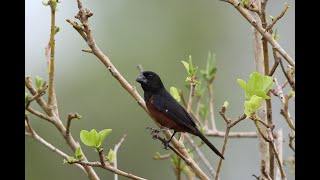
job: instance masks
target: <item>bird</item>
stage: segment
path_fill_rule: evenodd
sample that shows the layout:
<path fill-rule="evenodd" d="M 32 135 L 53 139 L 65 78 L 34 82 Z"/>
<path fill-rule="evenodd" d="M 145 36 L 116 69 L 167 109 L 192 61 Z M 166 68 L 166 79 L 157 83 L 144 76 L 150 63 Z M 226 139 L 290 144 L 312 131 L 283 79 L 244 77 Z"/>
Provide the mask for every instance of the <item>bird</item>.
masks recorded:
<path fill-rule="evenodd" d="M 144 99 L 148 110 L 151 116 L 161 125 L 166 128 L 161 129 L 157 132 L 168 129 L 175 130 L 169 140 L 164 143 L 166 149 L 174 136 L 176 132 L 187 132 L 193 135 L 200 137 L 210 148 L 216 154 L 223 159 L 224 159 L 223 155 L 219 151 L 199 130 L 193 119 L 189 113 L 177 102 L 165 88 L 159 76 L 155 72 L 149 71 L 142 71 L 136 79 L 136 80 L 141 86 L 144 92 Z"/>

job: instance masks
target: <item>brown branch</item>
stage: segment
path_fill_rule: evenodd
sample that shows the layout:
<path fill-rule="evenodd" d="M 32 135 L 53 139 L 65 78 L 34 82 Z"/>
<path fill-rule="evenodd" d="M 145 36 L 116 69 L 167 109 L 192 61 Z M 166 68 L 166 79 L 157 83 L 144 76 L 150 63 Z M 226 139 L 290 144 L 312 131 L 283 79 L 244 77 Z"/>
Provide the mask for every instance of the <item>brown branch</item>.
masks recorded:
<path fill-rule="evenodd" d="M 113 163 L 115 168 L 117 169 L 117 154 L 118 150 L 124 141 L 126 136 L 128 135 L 124 134 L 120 141 L 115 145 L 114 150 L 115 157 L 114 158 L 114 163 Z M 114 174 L 114 180 L 118 180 L 118 175 L 116 174 Z"/>
<path fill-rule="evenodd" d="M 102 162 L 96 162 L 80 161 L 76 160 L 73 162 L 69 162 L 69 164 L 80 164 L 85 167 L 97 167 L 105 169 L 114 173 L 131 179 L 142 180 L 147 180 L 145 179 L 140 177 L 120 170 L 108 164 L 109 165 L 104 166 L 100 163 Z"/>
<path fill-rule="evenodd" d="M 33 102 L 35 100 L 36 100 L 45 94 L 45 92 L 48 87 L 48 85 L 46 85 L 46 82 L 44 82 L 40 90 L 37 91 L 35 95 L 30 98 L 29 99 L 26 104 L 26 108 L 28 108 L 32 101 Z"/>
<path fill-rule="evenodd" d="M 294 74 L 294 69 L 290 71 L 287 72 L 285 69 L 282 61 L 280 57 L 279 59 L 280 65 L 283 72 L 290 85 L 294 92 L 295 90 L 295 84 L 293 79 L 292 78 L 293 72 Z"/>
<path fill-rule="evenodd" d="M 92 32 L 91 26 L 89 25 L 88 18 L 92 16 L 94 14 L 88 10 L 83 7 L 81 1 L 77 0 L 79 12 L 76 18 L 78 18 L 83 25 L 84 29 L 83 29 L 87 36 L 87 40 L 86 41 L 88 45 L 92 50 L 94 55 L 96 55 L 101 62 L 105 65 L 110 72 L 111 74 L 122 86 L 138 103 L 146 112 L 150 115 L 147 109 L 144 101 L 142 97 L 140 96 L 135 87 L 132 86 L 120 73 L 111 62 L 107 56 L 102 53 L 102 52 L 97 45 L 93 37 Z M 194 161 L 190 156 L 186 150 L 183 144 L 177 141 L 174 137 L 171 142 L 177 149 L 176 153 L 179 151 L 182 155 L 186 157 L 187 162 L 186 162 L 195 173 L 197 176 L 203 179 L 209 179 L 196 163 Z M 172 134 L 169 130 L 164 132 L 166 134 L 167 138 L 170 138 Z M 160 127 L 158 123 L 152 118 L 153 121 Z M 69 21 L 67 22 L 71 22 L 73 21 Z"/>
<path fill-rule="evenodd" d="M 295 136 L 290 136 L 292 135 L 288 134 L 289 136 L 289 146 L 295 153 L 295 147 L 293 145 L 293 141 L 295 138 Z"/>
<path fill-rule="evenodd" d="M 275 134 L 275 143 L 278 150 L 279 157 L 281 165 L 283 162 L 283 133 L 282 129 L 278 129 Z M 276 178 L 274 179 L 279 180 L 281 179 L 281 174 L 279 168 L 277 169 Z"/>
<path fill-rule="evenodd" d="M 46 58 L 51 60 L 47 61 L 49 62 L 49 77 L 48 104 L 49 107 L 52 108 L 53 112 L 57 115 L 59 114 L 58 112 L 57 101 L 54 86 L 54 76 L 55 50 L 55 13 L 56 11 L 54 6 L 52 2 L 51 4 L 51 0 L 49 0 L 50 7 L 51 11 L 51 27 L 50 40 L 48 45 L 45 50 Z M 50 58 L 49 57 L 50 54 Z"/>
<path fill-rule="evenodd" d="M 69 159 L 69 156 L 57 148 L 53 146 L 53 145 L 46 141 L 42 138 L 34 131 L 32 129 L 32 133 L 26 133 L 24 134 L 33 138 L 37 141 L 39 142 L 48 148 L 52 151 L 56 153 L 65 159 Z M 78 164 L 74 164 L 78 167 L 83 171 L 84 171 L 85 174 L 87 174 L 86 170 L 80 165 Z"/>
<path fill-rule="evenodd" d="M 78 33 L 82 36 L 85 41 L 87 41 L 87 36 L 84 31 L 83 27 L 79 26 L 78 23 L 73 21 L 69 19 L 65 20 L 72 25 L 74 29 L 78 31 Z"/>
<path fill-rule="evenodd" d="M 228 138 L 257 138 L 257 133 L 255 132 L 230 132 L 228 136 Z M 225 132 L 219 131 L 211 131 L 209 130 L 205 132 L 205 135 L 209 136 L 218 137 L 224 137 L 226 136 Z"/>
<path fill-rule="evenodd" d="M 270 144 L 274 155 L 275 155 L 279 169 L 281 174 L 281 178 L 284 180 L 286 180 L 286 176 L 284 171 L 283 169 L 282 162 L 279 156 L 279 154 L 275 145 L 272 131 L 270 128 L 267 128 L 266 130 L 270 141 L 269 144 Z"/>
<path fill-rule="evenodd" d="M 51 112 L 47 105 L 47 104 L 43 99 L 41 96 L 35 99 L 36 101 L 40 106 L 47 114 L 51 115 Z M 32 84 L 32 82 L 29 77 L 26 77 L 25 80 L 25 85 L 26 87 L 30 92 L 34 97 L 37 93 L 37 91 Z"/>
<path fill-rule="evenodd" d="M 264 176 L 265 177 L 269 180 L 272 180 L 269 174 L 267 173 L 266 168 L 266 163 L 263 159 L 262 162 L 261 171 Z"/>
<path fill-rule="evenodd" d="M 170 153 L 168 153 L 163 155 L 159 154 L 155 155 L 153 157 L 154 160 L 162 160 L 170 158 L 172 154 Z"/>
<path fill-rule="evenodd" d="M 273 27 L 277 22 L 279 20 L 283 17 L 287 10 L 288 10 L 289 6 L 286 2 L 285 5 L 285 7 L 281 13 L 280 14 L 280 15 L 273 19 L 272 18 L 272 22 L 266 29 L 267 31 L 271 30 Z"/>
<path fill-rule="evenodd" d="M 80 119 L 81 116 L 77 113 L 70 113 L 68 114 L 67 125 L 66 132 L 66 136 L 70 136 L 71 124 L 71 120 L 77 118 L 75 119 Z"/>
<path fill-rule="evenodd" d="M 281 85 L 280 87 L 276 78 L 274 78 L 274 81 L 276 85 L 278 90 L 278 94 L 283 105 L 283 107 L 280 111 L 280 114 L 284 116 L 284 118 L 291 129 L 295 131 L 295 127 L 292 121 L 289 111 L 288 107 L 288 103 L 289 97 L 287 96 L 284 97 L 282 88 Z"/>
<path fill-rule="evenodd" d="M 46 120 L 50 122 L 54 121 L 53 120 L 53 119 L 46 115 L 38 111 L 33 109 L 30 107 L 29 106 L 26 110 L 42 119 Z"/>
<path fill-rule="evenodd" d="M 254 28 L 258 30 L 258 31 L 272 46 L 272 47 L 276 49 L 282 57 L 284 57 L 287 62 L 292 66 L 294 67 L 295 66 L 295 62 L 294 61 L 284 49 L 279 45 L 277 41 L 274 40 L 271 34 L 266 31 L 267 30 L 258 25 L 256 21 L 250 14 L 241 4 L 238 0 L 228 0 L 224 2 L 227 2 L 234 6 L 243 16 Z"/>
<path fill-rule="evenodd" d="M 279 60 L 280 58 L 276 55 L 276 51 L 273 47 L 273 54 L 274 60 L 274 64 L 272 68 L 268 74 L 268 76 L 272 76 L 277 68 L 279 64 Z"/>
<path fill-rule="evenodd" d="M 258 122 L 260 121 L 256 120 L 253 120 L 255 125 L 258 130 L 258 131 L 263 138 L 266 142 L 270 142 L 270 139 L 267 137 L 266 136 L 263 132 L 263 131 L 259 125 Z"/>
<path fill-rule="evenodd" d="M 222 108 L 219 112 L 221 116 L 222 116 L 225 121 L 227 125 L 227 128 L 225 133 L 224 142 L 222 149 L 221 154 L 224 155 L 225 150 L 228 138 L 229 133 L 231 128 L 246 118 L 246 116 L 245 114 L 241 116 L 237 119 L 233 121 L 232 121 L 225 115 L 226 109 L 225 105 L 224 107 L 223 105 Z M 222 158 L 220 158 L 216 172 L 215 180 L 218 180 L 219 173 L 222 166 Z"/>

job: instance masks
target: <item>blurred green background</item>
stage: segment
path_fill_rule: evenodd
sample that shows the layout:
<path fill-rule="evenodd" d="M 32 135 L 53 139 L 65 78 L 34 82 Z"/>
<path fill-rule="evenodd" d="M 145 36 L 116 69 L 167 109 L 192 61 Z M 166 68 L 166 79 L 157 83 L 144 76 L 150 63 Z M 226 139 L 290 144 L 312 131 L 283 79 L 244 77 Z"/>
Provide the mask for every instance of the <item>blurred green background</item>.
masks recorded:
<path fill-rule="evenodd" d="M 229 103 L 228 116 L 234 119 L 243 113 L 244 94 L 236 82 L 236 78 L 248 79 L 249 75 L 255 70 L 254 60 L 252 27 L 230 4 L 215 0 L 98 0 L 94 1 L 82 0 L 84 6 L 92 11 L 94 15 L 90 19 L 94 36 L 99 47 L 107 55 L 125 78 L 136 87 L 142 96 L 142 90 L 135 79 L 139 73 L 136 64 L 142 64 L 145 69 L 157 72 L 161 77 L 166 87 L 174 86 L 185 90 L 184 83 L 186 72 L 180 60 L 187 60 L 188 56 L 192 55 L 194 64 L 201 68 L 205 67 L 207 54 L 209 50 L 216 54 L 218 71 L 214 85 L 214 98 L 216 123 L 219 130 L 225 131 L 225 123 L 219 115 L 218 110 L 226 99 Z M 114 148 L 114 144 L 118 142 L 124 133 L 128 135 L 119 151 L 118 158 L 118 168 L 151 180 L 176 179 L 169 160 L 156 161 L 151 158 L 157 152 L 168 153 L 160 142 L 153 140 L 145 128 L 156 126 L 134 100 L 119 84 L 102 64 L 94 55 L 81 52 L 81 49 L 89 49 L 81 36 L 66 22 L 67 18 L 75 20 L 74 15 L 78 13 L 76 0 L 60 2 L 56 16 L 56 23 L 61 29 L 56 38 L 56 70 L 55 83 L 60 115 L 64 121 L 70 112 L 77 112 L 82 116 L 82 120 L 72 122 L 72 133 L 76 140 L 80 141 L 79 134 L 82 129 L 90 130 L 95 127 L 98 131 L 109 127 L 114 131 L 107 137 L 103 145 L 105 149 Z M 49 39 L 50 27 L 50 8 L 42 5 L 40 0 L 26 1 L 25 54 L 26 74 L 32 77 L 38 75 L 47 80 L 47 67 L 44 51 Z M 76 167 L 68 164 L 63 165 L 63 159 L 33 139 L 25 137 L 25 174 L 27 180 L 87 179 L 83 172 Z M 257 139 L 229 139 L 220 176 L 221 179 L 255 179 L 252 174 L 260 175 L 258 146 Z M 290 7 L 287 13 L 276 25 L 280 34 L 279 44 L 295 59 L 295 0 L 268 1 L 267 14 L 275 17 L 282 11 L 285 2 L 289 2 Z M 70 155 L 74 155 L 54 126 L 31 116 L 31 123 L 38 134 L 58 148 Z M 280 100 L 273 97 L 273 115 L 277 130 L 283 126 L 284 134 L 284 160 L 294 154 L 288 148 L 288 129 L 283 117 L 279 114 Z M 207 146 L 200 147 L 208 158 L 215 170 L 218 163 L 218 156 L 214 155 Z M 231 131 L 255 131 L 252 122 L 248 120 L 235 127 Z M 89 161 L 98 161 L 97 153 L 88 147 L 81 146 Z M 113 174 L 107 171 L 95 168 L 101 179 L 113 179 Z M 209 140 L 221 150 L 223 139 L 210 137 Z M 282 83 L 284 78 L 279 68 L 275 75 Z M 287 164 L 285 170 L 289 179 L 294 179 Z M 294 103 L 290 107 L 294 117 Z M 203 170 L 209 174 L 206 168 L 200 164 Z M 273 64 L 272 57 L 269 64 Z M 127 179 L 120 176 L 119 179 Z"/>

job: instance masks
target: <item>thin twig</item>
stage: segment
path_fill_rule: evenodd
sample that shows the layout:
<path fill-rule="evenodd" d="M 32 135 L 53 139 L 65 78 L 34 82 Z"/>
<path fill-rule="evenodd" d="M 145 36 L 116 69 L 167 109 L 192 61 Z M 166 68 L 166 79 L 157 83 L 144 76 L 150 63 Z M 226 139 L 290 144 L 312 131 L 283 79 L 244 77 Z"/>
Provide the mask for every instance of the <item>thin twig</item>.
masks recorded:
<path fill-rule="evenodd" d="M 286 2 L 285 5 L 285 7 L 281 13 L 280 14 L 280 15 L 273 19 L 272 18 L 272 22 L 266 29 L 267 31 L 271 30 L 273 27 L 277 22 L 279 20 L 283 17 L 287 10 L 288 10 L 289 6 Z"/>
<path fill-rule="evenodd" d="M 82 49 L 82 52 L 91 53 L 93 53 L 92 50 L 84 49 Z"/>
<path fill-rule="evenodd" d="M 275 155 L 277 162 L 281 175 L 282 180 L 286 180 L 286 176 L 284 171 L 283 169 L 282 162 L 279 156 L 279 154 L 275 145 L 272 131 L 270 128 L 268 128 L 266 129 L 268 136 L 268 138 L 270 141 L 269 145 L 270 144 L 273 151 L 274 156 Z"/>
<path fill-rule="evenodd" d="M 272 76 L 277 68 L 279 64 L 279 60 L 280 58 L 276 55 L 276 51 L 273 47 L 273 54 L 274 60 L 274 64 L 272 68 L 268 74 L 268 76 Z"/>
<path fill-rule="evenodd" d="M 25 133 L 25 135 L 27 135 L 33 138 L 48 148 L 52 151 L 56 153 L 65 159 L 69 159 L 69 156 L 57 148 L 53 146 L 53 145 L 46 141 L 42 138 L 35 132 L 34 133 L 34 130 L 32 134 L 29 133 Z M 87 173 L 85 169 L 81 165 L 77 164 L 74 164 L 78 167 L 87 175 Z"/>
<path fill-rule="evenodd" d="M 291 87 L 293 90 L 294 92 L 295 90 L 295 84 L 293 78 L 292 80 L 292 75 L 294 72 L 294 68 L 292 72 L 290 71 L 287 72 L 285 69 L 282 61 L 281 58 L 279 60 L 281 68 Z"/>
<path fill-rule="evenodd" d="M 28 107 L 26 110 L 42 119 L 46 120 L 50 122 L 54 121 L 53 120 L 53 119 L 46 115 L 38 111 L 33 109 L 34 108 Z"/>
<path fill-rule="evenodd" d="M 143 72 L 144 70 L 144 69 L 141 64 L 138 64 L 137 67 L 138 68 L 139 72 Z"/>
<path fill-rule="evenodd" d="M 269 180 L 272 180 L 269 174 L 267 173 L 266 168 L 266 163 L 263 159 L 262 162 L 261 170 L 262 174 Z"/>
<path fill-rule="evenodd" d="M 277 51 L 281 56 L 285 58 L 285 59 L 290 65 L 294 67 L 295 66 L 295 62 L 294 61 L 289 55 L 278 43 L 278 42 L 273 39 L 272 35 L 259 25 L 258 25 L 256 21 L 250 14 L 241 4 L 238 0 L 228 0 L 223 2 L 227 2 L 234 6 L 253 27 L 258 30 L 258 31 Z"/>
<path fill-rule="evenodd" d="M 212 128 L 212 129 L 210 130 L 215 131 L 217 130 L 215 122 L 214 111 L 214 106 L 213 91 L 212 84 L 208 84 L 208 90 L 209 102 L 209 106 L 210 116 Z"/>
<path fill-rule="evenodd" d="M 228 138 L 256 138 L 258 137 L 256 132 L 230 132 L 228 136 Z M 226 136 L 225 132 L 219 131 L 213 131 L 207 130 L 206 132 L 205 130 L 205 135 L 209 136 L 218 137 L 224 137 Z"/>
<path fill-rule="evenodd" d="M 117 154 L 118 150 L 122 144 L 125 139 L 125 137 L 128 135 L 124 134 L 120 141 L 116 144 L 115 143 L 114 152 L 115 155 L 114 160 L 114 166 L 117 170 Z M 114 174 L 114 180 L 118 180 L 118 174 Z"/>
<path fill-rule="evenodd" d="M 222 116 L 225 121 L 227 125 L 227 128 L 225 133 L 224 142 L 222 149 L 221 154 L 224 155 L 225 150 L 228 138 L 229 133 L 231 128 L 246 118 L 246 116 L 245 114 L 241 116 L 237 119 L 233 121 L 232 121 L 225 115 L 226 109 L 225 105 L 224 107 L 223 105 L 222 108 L 219 112 L 221 116 Z M 218 180 L 219 175 L 221 167 L 222 167 L 222 158 L 220 158 L 216 172 L 215 180 Z"/>
<path fill-rule="evenodd" d="M 275 136 L 275 143 L 278 150 L 279 157 L 281 165 L 283 162 L 283 131 L 284 130 L 280 129 L 276 131 Z M 276 177 L 275 180 L 281 180 L 281 174 L 279 169 L 277 169 Z"/>
<path fill-rule="evenodd" d="M 77 113 L 69 113 L 68 116 L 67 122 L 66 135 L 69 136 L 70 136 L 71 124 L 72 119 L 76 119 L 74 118 L 79 119 L 81 116 Z"/>
<path fill-rule="evenodd" d="M 293 145 L 293 141 L 295 138 L 295 136 L 290 136 L 292 135 L 288 134 L 289 138 L 289 146 L 295 153 L 295 147 Z"/>

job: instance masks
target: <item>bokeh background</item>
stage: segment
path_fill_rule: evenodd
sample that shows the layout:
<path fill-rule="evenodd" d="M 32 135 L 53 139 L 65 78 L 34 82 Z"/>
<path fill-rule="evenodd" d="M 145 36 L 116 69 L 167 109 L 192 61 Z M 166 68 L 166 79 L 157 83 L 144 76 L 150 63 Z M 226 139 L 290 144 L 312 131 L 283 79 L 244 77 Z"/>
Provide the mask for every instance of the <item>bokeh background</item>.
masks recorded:
<path fill-rule="evenodd" d="M 161 76 L 166 87 L 174 86 L 185 90 L 184 83 L 186 72 L 180 60 L 187 60 L 188 56 L 192 55 L 194 64 L 201 68 L 205 67 L 207 54 L 209 50 L 216 54 L 218 71 L 214 82 L 215 116 L 218 129 L 224 131 L 225 123 L 218 114 L 219 108 L 226 99 L 229 103 L 228 116 L 234 119 L 243 113 L 244 94 L 236 82 L 237 78 L 247 79 L 255 69 L 254 63 L 253 38 L 251 26 L 231 5 L 217 0 L 134 0 L 98 0 L 94 1 L 82 0 L 84 6 L 91 10 L 94 14 L 90 19 L 95 39 L 101 50 L 107 55 L 122 74 L 132 85 L 136 86 L 142 96 L 142 91 L 135 79 L 139 73 L 135 65 L 140 64 L 147 70 L 153 70 Z M 67 18 L 74 20 L 74 15 L 78 13 L 76 0 L 60 2 L 56 16 L 56 24 L 62 29 L 56 36 L 56 70 L 55 83 L 60 115 L 65 120 L 69 112 L 77 112 L 82 116 L 82 120 L 72 122 L 72 133 L 76 140 L 80 141 L 79 134 L 82 129 L 90 130 L 94 128 L 98 130 L 109 128 L 113 129 L 112 133 L 107 137 L 103 145 L 106 150 L 113 147 L 119 141 L 123 134 L 128 134 L 118 154 L 118 165 L 119 169 L 153 180 L 176 179 L 169 160 L 156 161 L 151 158 L 156 152 L 167 153 L 163 148 L 161 142 L 152 140 L 145 127 L 155 127 L 154 123 L 132 98 L 109 73 L 99 60 L 91 54 L 81 52 L 81 49 L 87 49 L 87 45 L 76 31 L 66 22 Z M 41 0 L 25 1 L 25 23 L 25 56 L 26 74 L 32 77 L 38 75 L 47 80 L 47 67 L 44 51 L 49 39 L 50 27 L 50 8 L 42 5 Z M 31 138 L 25 137 L 25 175 L 27 180 L 88 179 L 81 170 L 74 166 L 63 163 L 62 158 Z M 252 174 L 260 175 L 258 146 L 257 139 L 229 139 L 220 178 L 229 180 L 242 179 L 255 179 Z M 276 25 L 280 34 L 279 44 L 295 59 L 295 0 L 268 1 L 267 14 L 275 17 L 282 11 L 285 2 L 289 2 L 290 7 L 287 13 Z M 32 116 L 31 121 L 34 129 L 45 139 L 69 155 L 73 153 L 53 126 Z M 276 129 L 283 128 L 285 140 L 284 160 L 293 155 L 292 151 L 288 149 L 288 129 L 283 117 L 279 115 L 280 100 L 273 97 L 273 112 Z M 248 120 L 235 127 L 232 131 L 255 131 L 252 122 Z M 212 153 L 208 147 L 202 146 L 202 150 L 206 154 L 214 169 L 217 167 L 218 157 Z M 83 145 L 82 150 L 92 162 L 98 160 L 97 152 Z M 96 167 L 96 171 L 102 179 L 112 179 L 114 174 Z M 208 139 L 220 149 L 224 139 L 211 137 Z M 290 180 L 295 178 L 290 172 L 290 166 L 286 165 L 285 170 Z M 281 83 L 284 79 L 279 68 L 275 75 Z M 290 108 L 294 117 L 294 103 Z M 201 164 L 205 172 L 209 174 L 206 168 Z M 272 57 L 269 64 L 273 64 Z M 126 179 L 120 176 L 119 179 Z"/>

